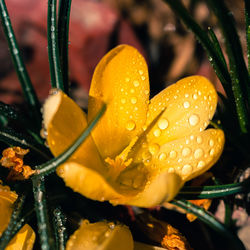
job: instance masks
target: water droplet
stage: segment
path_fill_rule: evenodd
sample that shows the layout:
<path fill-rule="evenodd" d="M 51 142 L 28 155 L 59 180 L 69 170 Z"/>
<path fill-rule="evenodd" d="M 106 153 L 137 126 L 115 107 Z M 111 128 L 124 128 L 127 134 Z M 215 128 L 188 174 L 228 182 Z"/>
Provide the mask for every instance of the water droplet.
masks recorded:
<path fill-rule="evenodd" d="M 191 135 L 190 138 L 192 140 L 194 140 L 194 135 Z"/>
<path fill-rule="evenodd" d="M 160 153 L 158 157 L 158 158 L 160 161 L 164 161 L 167 157 L 166 153 L 162 152 L 164 153 Z"/>
<path fill-rule="evenodd" d="M 182 151 L 182 155 L 185 157 L 189 155 L 190 155 L 191 151 L 192 150 L 188 147 L 185 147 Z"/>
<path fill-rule="evenodd" d="M 158 127 L 162 130 L 166 129 L 168 127 L 168 123 L 167 119 L 163 118 L 161 119 L 160 119 L 158 123 Z"/>
<path fill-rule="evenodd" d="M 143 73 L 143 71 L 141 70 L 139 70 L 139 74 L 142 75 Z"/>
<path fill-rule="evenodd" d="M 115 226 L 114 222 L 109 222 L 111 223 L 108 223 L 109 228 L 113 230 L 115 227 Z"/>
<path fill-rule="evenodd" d="M 141 79 L 144 81 L 146 79 L 145 76 L 141 76 Z"/>
<path fill-rule="evenodd" d="M 172 150 L 169 154 L 171 156 L 169 157 L 173 159 L 176 158 L 177 154 L 176 151 Z"/>
<path fill-rule="evenodd" d="M 156 152 L 157 154 L 160 148 L 160 146 L 156 143 L 149 145 L 149 151 L 153 156 L 154 154 L 155 156 Z"/>
<path fill-rule="evenodd" d="M 161 134 L 161 133 L 160 129 L 155 129 L 153 133 L 155 137 L 159 137 Z"/>
<path fill-rule="evenodd" d="M 139 82 L 135 80 L 133 83 L 135 87 L 138 87 L 139 86 Z"/>
<path fill-rule="evenodd" d="M 214 140 L 212 139 L 209 140 L 209 144 L 212 148 L 214 145 Z"/>
<path fill-rule="evenodd" d="M 127 82 L 131 81 L 130 80 L 130 78 L 126 77 L 125 80 Z"/>
<path fill-rule="evenodd" d="M 202 157 L 204 152 L 203 151 L 201 148 L 199 148 L 195 150 L 194 154 L 194 158 L 197 159 L 201 158 Z"/>
<path fill-rule="evenodd" d="M 205 166 L 205 162 L 203 161 L 199 161 L 198 166 L 197 164 L 197 168 L 200 168 Z"/>
<path fill-rule="evenodd" d="M 123 90 L 125 89 L 121 88 L 121 92 L 125 91 Z"/>
<path fill-rule="evenodd" d="M 192 126 L 194 126 L 198 124 L 199 122 L 199 116 L 194 114 L 190 116 L 189 119 L 189 124 Z"/>
<path fill-rule="evenodd" d="M 183 175 L 187 175 L 191 173 L 192 171 L 192 166 L 188 164 L 184 165 L 182 169 L 182 173 Z"/>
<path fill-rule="evenodd" d="M 132 104 L 136 104 L 137 100 L 137 98 L 133 97 L 132 96 L 131 101 Z"/>
<path fill-rule="evenodd" d="M 198 144 L 201 144 L 202 142 L 202 137 L 200 136 L 198 136 L 196 140 Z"/>
<path fill-rule="evenodd" d="M 190 142 L 188 139 L 184 142 L 187 144 L 191 143 Z"/>
<path fill-rule="evenodd" d="M 169 168 L 168 171 L 168 173 L 174 173 L 175 171 L 175 169 L 173 168 Z"/>
<path fill-rule="evenodd" d="M 184 108 L 189 108 L 190 107 L 190 103 L 187 101 L 183 103 Z"/>
<path fill-rule="evenodd" d="M 212 156 L 213 156 L 215 152 L 216 151 L 212 148 L 209 153 L 211 157 Z"/>
<path fill-rule="evenodd" d="M 145 90 L 144 92 L 147 96 L 149 94 L 149 90 Z"/>
<path fill-rule="evenodd" d="M 126 103 L 126 99 L 124 98 L 122 98 L 121 101 L 122 104 L 125 104 Z"/>
<path fill-rule="evenodd" d="M 210 94 L 208 97 L 209 101 L 212 101 L 212 98 Z"/>
<path fill-rule="evenodd" d="M 197 100 L 198 97 L 197 94 L 193 94 L 193 99 L 196 100 Z"/>
<path fill-rule="evenodd" d="M 128 122 L 126 126 L 127 130 L 131 131 L 134 130 L 136 125 L 134 121 L 132 120 L 128 121 Z"/>
<path fill-rule="evenodd" d="M 188 98 L 189 96 L 189 94 L 185 94 L 185 98 Z"/>

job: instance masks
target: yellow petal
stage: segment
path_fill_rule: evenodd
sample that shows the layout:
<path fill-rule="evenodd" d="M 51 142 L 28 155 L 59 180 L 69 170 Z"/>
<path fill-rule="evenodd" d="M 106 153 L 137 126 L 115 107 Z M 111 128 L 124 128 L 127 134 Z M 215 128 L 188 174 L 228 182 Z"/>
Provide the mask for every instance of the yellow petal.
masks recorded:
<path fill-rule="evenodd" d="M 126 45 L 120 45 L 112 50 L 104 56 L 97 66 L 93 77 L 89 94 L 88 121 L 94 118 L 101 107 L 103 102 L 107 104 L 107 110 L 98 123 L 92 132 L 93 138 L 98 148 L 100 153 L 104 159 L 108 157 L 113 158 L 117 155 L 128 145 L 132 138 L 142 130 L 142 126 L 145 124 L 148 105 L 149 91 L 148 69 L 145 61 L 141 54 L 133 47 Z"/>
<path fill-rule="evenodd" d="M 59 167 L 57 170 L 57 174 L 64 179 L 66 185 L 70 187 L 75 191 L 90 199 L 102 201 L 106 200 L 119 199 L 124 195 L 128 196 L 127 197 L 135 195 L 139 191 L 129 188 L 119 189 L 119 186 L 112 182 L 105 179 L 106 173 L 99 173 L 82 165 L 78 164 L 74 162 L 67 162 Z"/>
<path fill-rule="evenodd" d="M 2 233 L 5 230 L 8 225 L 13 209 L 13 204 L 17 198 L 18 197 L 16 193 L 9 190 L 11 189 L 7 186 L 2 186 L 0 183 L 0 237 Z"/>
<path fill-rule="evenodd" d="M 74 101 L 61 91 L 58 90 L 46 100 L 43 110 L 43 115 L 44 123 L 47 133 L 47 141 L 50 149 L 52 153 L 56 156 L 65 151 L 79 136 L 87 126 L 86 115 Z M 94 169 L 97 169 L 102 166 L 100 158 L 95 145 L 90 135 L 88 137 L 73 155 L 70 159 L 82 164 L 86 164 Z"/>
<path fill-rule="evenodd" d="M 183 181 L 181 179 L 178 174 L 172 173 L 168 173 L 168 171 L 164 171 L 157 176 L 147 183 L 143 191 L 133 198 L 131 198 L 126 201 L 124 201 L 120 200 L 121 204 L 127 204 L 136 206 L 141 207 L 151 207 L 162 204 L 163 202 L 172 200 L 178 192 L 182 186 L 183 185 Z M 112 204 L 112 199 L 111 202 Z"/>
<path fill-rule="evenodd" d="M 202 131 L 206 128 L 215 111 L 217 103 L 217 94 L 213 85 L 205 77 L 199 76 L 189 76 L 191 77 L 186 77 L 162 91 L 151 100 L 149 107 L 147 123 L 149 125 L 161 111 L 165 109 L 159 120 L 147 135 L 147 140 L 152 143 L 157 143 L 161 145 L 169 141 L 175 140 L 195 132 Z"/>
<path fill-rule="evenodd" d="M 222 152 L 225 140 L 223 131 L 218 129 L 209 129 L 202 132 L 194 133 L 182 138 L 178 140 L 172 141 L 161 146 L 158 154 L 153 157 L 152 164 L 159 168 L 168 169 L 168 173 L 176 173 L 182 177 L 183 181 L 187 181 L 201 174 L 209 169 L 219 158 Z"/>
<path fill-rule="evenodd" d="M 32 250 L 35 240 L 35 234 L 32 228 L 27 224 L 25 224 L 12 239 L 9 243 L 5 249 L 6 250 Z"/>
<path fill-rule="evenodd" d="M 94 249 L 103 250 L 133 250 L 133 239 L 130 231 L 127 226 L 121 225 L 116 225 L 113 223 L 102 222 L 92 223 L 91 224 L 86 221 L 83 221 L 79 229 L 72 235 L 68 241 L 66 246 L 66 250 L 96 250 Z"/>

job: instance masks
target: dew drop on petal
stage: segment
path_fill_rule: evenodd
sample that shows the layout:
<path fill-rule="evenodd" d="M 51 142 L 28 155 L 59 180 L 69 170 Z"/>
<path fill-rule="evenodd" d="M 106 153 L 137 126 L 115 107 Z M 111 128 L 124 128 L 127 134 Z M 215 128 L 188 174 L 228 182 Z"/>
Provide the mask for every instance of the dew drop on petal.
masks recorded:
<path fill-rule="evenodd" d="M 156 152 L 157 154 L 160 148 L 159 144 L 155 143 L 154 143 L 150 145 L 149 146 L 149 151 L 153 156 L 154 154 L 155 156 Z"/>
<path fill-rule="evenodd" d="M 164 161 L 167 157 L 166 153 L 162 152 L 164 153 L 160 153 L 158 157 L 158 158 L 160 161 Z"/>
<path fill-rule="evenodd" d="M 202 157 L 204 152 L 203 151 L 201 148 L 199 148 L 195 150 L 194 154 L 194 158 L 197 159 L 201 158 Z"/>
<path fill-rule="evenodd" d="M 183 175 L 187 175 L 191 173 L 192 171 L 192 166 L 188 164 L 184 165 L 182 169 L 182 173 Z"/>
<path fill-rule="evenodd" d="M 216 151 L 212 148 L 209 153 L 211 157 L 212 156 L 213 156 L 215 152 Z"/>
<path fill-rule="evenodd" d="M 145 90 L 144 92 L 147 96 L 149 94 L 149 90 Z"/>
<path fill-rule="evenodd" d="M 197 100 L 198 97 L 197 94 L 193 94 L 193 99 L 196 100 Z"/>
<path fill-rule="evenodd" d="M 202 142 L 203 141 L 201 136 L 198 136 L 196 140 L 198 144 L 201 144 Z"/>
<path fill-rule="evenodd" d="M 162 130 L 166 129 L 168 127 L 168 123 L 167 119 L 163 118 L 161 119 L 160 119 L 158 123 L 158 127 Z"/>
<path fill-rule="evenodd" d="M 145 76 L 141 76 L 141 79 L 144 80 L 146 79 Z"/>
<path fill-rule="evenodd" d="M 160 129 L 155 129 L 153 133 L 155 137 L 159 137 L 161 134 L 161 133 Z"/>
<path fill-rule="evenodd" d="M 190 107 L 190 103 L 187 101 L 183 103 L 184 108 L 189 108 Z"/>
<path fill-rule="evenodd" d="M 199 116 L 195 114 L 194 114 L 190 116 L 189 119 L 189 124 L 192 126 L 194 126 L 198 124 L 199 122 Z"/>
<path fill-rule="evenodd" d="M 183 156 L 185 157 L 189 155 L 190 155 L 191 151 L 192 150 L 188 147 L 184 147 L 186 148 L 183 148 L 182 153 Z"/>
<path fill-rule="evenodd" d="M 127 130 L 131 131 L 134 130 L 136 125 L 134 121 L 132 120 L 131 120 L 127 122 L 126 126 Z"/>
<path fill-rule="evenodd" d="M 174 159 L 175 157 L 176 159 L 177 153 L 177 152 L 173 150 L 172 151 L 171 150 L 169 154 L 170 158 Z"/>
<path fill-rule="evenodd" d="M 124 98 L 122 98 L 121 101 L 122 104 L 125 104 L 126 103 L 126 99 Z"/>
<path fill-rule="evenodd" d="M 209 144 L 212 148 L 214 145 L 214 140 L 212 139 L 209 140 Z"/>
<path fill-rule="evenodd" d="M 132 104 L 136 104 L 137 100 L 137 98 L 133 97 L 132 96 L 131 101 Z"/>
<path fill-rule="evenodd" d="M 135 87 L 138 87 L 139 86 L 139 82 L 135 80 L 133 83 Z"/>
<path fill-rule="evenodd" d="M 168 171 L 168 173 L 174 173 L 175 171 L 175 169 L 173 168 L 169 168 Z"/>
<path fill-rule="evenodd" d="M 142 75 L 143 74 L 143 70 L 139 70 L 139 74 Z"/>
<path fill-rule="evenodd" d="M 130 78 L 126 77 L 125 80 L 127 82 L 131 81 L 130 80 Z"/>
<path fill-rule="evenodd" d="M 185 94 L 185 98 L 188 98 L 189 96 L 189 94 Z"/>
<path fill-rule="evenodd" d="M 199 161 L 197 167 L 197 168 L 201 168 L 205 166 L 205 162 L 203 161 Z"/>

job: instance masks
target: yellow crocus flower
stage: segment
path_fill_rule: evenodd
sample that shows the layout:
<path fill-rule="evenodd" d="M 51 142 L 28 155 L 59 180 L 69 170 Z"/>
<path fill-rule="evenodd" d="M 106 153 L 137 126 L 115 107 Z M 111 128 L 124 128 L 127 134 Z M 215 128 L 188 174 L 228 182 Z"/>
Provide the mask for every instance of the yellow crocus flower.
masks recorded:
<path fill-rule="evenodd" d="M 10 220 L 11 215 L 13 211 L 13 205 L 18 196 L 15 192 L 11 191 L 9 187 L 8 186 L 4 186 L 0 184 L 0 236 L 1 236 L 3 232 L 7 227 Z M 23 249 L 28 250 L 32 250 L 35 239 L 35 234 L 32 228 L 27 224 L 25 224 L 11 240 L 5 249 L 6 250 L 21 250 Z"/>
<path fill-rule="evenodd" d="M 87 139 L 72 156 L 69 160 L 57 168 L 57 172 L 64 180 L 67 186 L 91 199 L 102 201 L 107 200 L 114 204 L 126 204 L 144 207 L 151 207 L 173 199 L 185 182 L 207 171 L 218 159 L 222 153 L 224 142 L 224 132 L 219 129 L 211 129 L 205 130 L 213 116 L 217 106 L 217 94 L 213 85 L 205 78 L 201 76 L 191 76 L 183 79 L 165 89 L 149 101 L 149 81 L 147 65 L 141 54 L 133 47 L 126 45 L 120 45 L 112 50 L 103 57 L 95 69 L 89 93 L 88 114 L 84 113 L 73 100 L 68 97 L 61 91 L 57 91 L 48 98 L 44 106 L 44 124 L 48 134 L 47 141 L 52 153 L 57 156 L 69 147 L 82 132 L 96 115 L 105 102 L 107 109 Z"/>

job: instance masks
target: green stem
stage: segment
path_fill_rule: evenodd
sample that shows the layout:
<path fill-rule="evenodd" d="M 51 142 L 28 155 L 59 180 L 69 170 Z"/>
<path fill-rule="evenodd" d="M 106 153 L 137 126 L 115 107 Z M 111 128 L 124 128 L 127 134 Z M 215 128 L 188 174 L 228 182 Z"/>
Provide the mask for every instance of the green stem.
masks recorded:
<path fill-rule="evenodd" d="M 178 194 L 177 198 L 179 199 L 184 198 L 189 200 L 200 199 L 206 199 L 217 198 L 240 193 L 249 192 L 250 190 L 250 179 L 248 179 L 244 181 L 245 182 L 230 184 L 223 185 L 207 186 L 200 187 L 198 186 L 191 186 L 183 187 Z"/>
<path fill-rule="evenodd" d="M 30 109 L 32 116 L 36 123 L 36 126 L 40 129 L 41 125 L 41 121 L 40 104 L 37 97 L 26 69 L 25 65 L 20 55 L 20 51 L 18 45 L 16 41 L 15 35 L 11 24 L 8 12 L 4 0 L 0 0 L 0 16 L 2 23 L 3 28 L 9 47 L 13 63 L 23 90 L 24 96 L 25 99 Z"/>
<path fill-rule="evenodd" d="M 247 49 L 248 66 L 248 73 L 250 78 L 250 4 L 249 0 L 244 0 L 245 2 L 245 12 L 246 28 L 246 33 Z"/>
<path fill-rule="evenodd" d="M 211 228 L 218 232 L 222 236 L 229 242 L 230 242 L 232 248 L 230 249 L 245 250 L 245 248 L 243 244 L 235 234 L 233 233 L 228 229 L 213 216 L 209 213 L 207 212 L 203 209 L 185 200 L 175 200 L 171 202 L 171 203 L 180 207 L 186 210 L 186 211 L 195 215 L 202 221 L 208 225 Z"/>
<path fill-rule="evenodd" d="M 55 0 L 48 0 L 48 4 L 47 25 L 47 29 L 48 49 L 49 63 L 50 69 L 51 81 L 51 85 L 53 88 L 57 88 L 62 90 L 64 92 L 64 88 L 62 76 L 61 67 L 59 59 L 58 40 L 57 26 L 56 21 L 57 23 L 57 18 L 56 11 L 57 1 Z"/>
<path fill-rule="evenodd" d="M 40 241 L 41 249 L 44 250 L 53 249 L 54 241 L 52 235 L 50 223 L 48 215 L 46 198 L 44 177 L 33 177 L 32 180 L 34 197 L 35 205 L 36 216 L 37 218 L 38 232 L 40 237 Z"/>
<path fill-rule="evenodd" d="M 0 240 L 0 249 L 5 249 L 8 244 L 10 241 L 14 236 L 20 228 L 19 227 L 17 231 L 16 229 L 15 231 L 17 222 L 19 220 L 26 196 L 24 195 L 19 195 L 17 199 L 14 204 L 14 207 L 13 212 L 11 216 L 10 221 L 7 227 L 2 234 Z"/>
<path fill-rule="evenodd" d="M 249 124 L 247 109 L 246 104 L 244 99 L 245 93 L 248 99 L 248 103 L 250 103 L 250 85 L 248 73 L 244 60 L 242 49 L 238 35 L 235 27 L 235 23 L 233 17 L 231 13 L 227 8 L 223 1 L 213 0 L 207 0 L 213 10 L 218 19 L 222 31 L 225 38 L 225 43 L 229 60 L 231 78 L 232 80 L 232 88 L 238 116 L 238 119 L 241 131 L 244 134 L 248 132 Z"/>
<path fill-rule="evenodd" d="M 65 225 L 66 219 L 61 210 L 62 209 L 56 208 L 53 213 L 54 215 L 54 228 L 56 239 L 56 249 L 60 250 L 64 250 L 65 248 L 66 242 L 68 238 L 66 229 Z"/>
<path fill-rule="evenodd" d="M 69 89 L 69 85 L 68 66 L 68 46 L 69 28 L 70 12 L 71 4 L 71 0 L 61 0 L 59 5 L 58 26 L 58 36 L 59 52 L 61 64 L 62 71 L 62 75 L 64 88 L 64 93 L 68 93 Z"/>
<path fill-rule="evenodd" d="M 51 173 L 60 165 L 68 159 L 77 149 L 84 141 L 88 136 L 96 124 L 104 113 L 106 108 L 105 104 L 98 113 L 94 119 L 89 125 L 69 148 L 64 152 L 57 157 L 51 160 L 46 163 L 40 165 L 35 168 L 37 168 L 37 172 L 35 177 L 38 176 L 43 176 L 47 175 Z"/>

